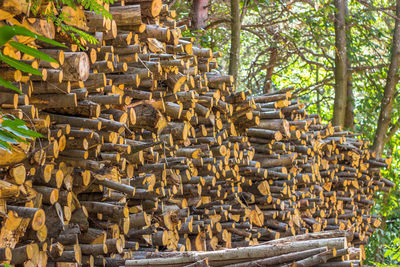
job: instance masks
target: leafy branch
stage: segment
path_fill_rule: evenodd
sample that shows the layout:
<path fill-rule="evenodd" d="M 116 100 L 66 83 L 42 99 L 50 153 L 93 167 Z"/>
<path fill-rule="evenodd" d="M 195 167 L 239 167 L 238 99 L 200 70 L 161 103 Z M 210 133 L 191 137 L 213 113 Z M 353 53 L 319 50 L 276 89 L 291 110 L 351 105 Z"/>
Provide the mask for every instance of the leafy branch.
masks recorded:
<path fill-rule="evenodd" d="M 14 145 L 21 143 L 28 143 L 27 139 L 30 139 L 38 137 L 42 137 L 42 135 L 34 131 L 28 129 L 25 121 L 21 120 L 10 115 L 3 115 L 0 111 L 0 149 L 8 151 L 12 150 Z M 11 40 L 14 36 L 19 35 L 31 37 L 56 46 L 65 47 L 65 46 L 55 41 L 36 34 L 23 27 L 17 26 L 2 26 L 0 29 L 0 48 L 6 44 L 7 44 L 23 53 L 33 56 L 35 58 L 46 61 L 57 63 L 57 61 L 46 54 L 24 44 L 16 42 Z M 0 60 L 12 67 L 16 69 L 27 73 L 42 76 L 41 72 L 29 65 L 19 61 L 0 52 Z M 22 92 L 14 85 L 10 82 L 0 77 L 0 85 L 4 87 L 15 91 L 22 95 Z"/>

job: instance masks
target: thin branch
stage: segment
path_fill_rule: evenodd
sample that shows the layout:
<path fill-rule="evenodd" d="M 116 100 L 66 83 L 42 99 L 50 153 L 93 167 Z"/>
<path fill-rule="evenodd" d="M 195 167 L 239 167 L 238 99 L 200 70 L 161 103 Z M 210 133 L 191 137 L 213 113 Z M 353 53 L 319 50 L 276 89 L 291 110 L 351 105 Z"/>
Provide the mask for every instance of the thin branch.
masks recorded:
<path fill-rule="evenodd" d="M 399 129 L 400 127 L 400 119 L 398 119 L 396 123 L 392 125 L 392 126 L 387 134 L 385 139 L 385 143 L 387 143 Z"/>
<path fill-rule="evenodd" d="M 366 70 L 374 70 L 384 68 L 389 66 L 389 64 L 378 64 L 380 65 L 368 66 L 360 66 L 354 67 L 347 69 L 351 72 L 362 72 Z"/>
<path fill-rule="evenodd" d="M 220 19 L 216 20 L 212 22 L 203 29 L 205 30 L 209 30 L 207 29 L 213 28 L 221 24 L 226 24 L 230 23 L 230 19 Z"/>
<path fill-rule="evenodd" d="M 375 9 L 380 11 L 384 13 L 390 17 L 396 20 L 400 21 L 400 18 L 396 16 L 389 13 L 383 9 L 376 7 L 373 6 L 366 2 L 362 0 L 358 0 L 358 2 L 367 7 Z"/>

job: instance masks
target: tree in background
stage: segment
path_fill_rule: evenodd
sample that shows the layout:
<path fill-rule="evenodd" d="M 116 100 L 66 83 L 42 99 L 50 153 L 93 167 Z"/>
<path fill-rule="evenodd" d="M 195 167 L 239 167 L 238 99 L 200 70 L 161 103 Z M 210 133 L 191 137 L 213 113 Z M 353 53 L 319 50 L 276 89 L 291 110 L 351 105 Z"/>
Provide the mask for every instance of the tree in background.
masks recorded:
<path fill-rule="evenodd" d="M 395 25 L 392 42 L 391 57 L 389 69 L 387 73 L 386 84 L 384 90 L 384 95 L 381 104 L 380 114 L 376 131 L 374 139 L 373 149 L 378 156 L 382 155 L 384 148 L 385 142 L 387 141 L 386 137 L 391 119 L 392 115 L 393 105 L 395 97 L 396 86 L 398 83 L 399 78 L 398 74 L 400 65 L 400 27 L 399 23 L 400 17 L 400 0 L 396 0 L 396 14 Z"/>
<path fill-rule="evenodd" d="M 346 0 L 335 0 L 335 65 L 334 69 L 335 83 L 335 94 L 333 112 L 333 116 L 332 121 L 333 125 L 344 126 L 346 114 L 347 98 L 347 67 L 348 63 L 347 56 L 347 49 L 346 26 Z"/>
<path fill-rule="evenodd" d="M 349 21 L 349 17 L 350 17 L 347 0 L 335 0 L 335 64 L 334 68 L 335 82 L 335 94 L 333 111 L 332 124 L 340 126 L 350 129 L 354 129 L 354 107 L 353 102 L 354 100 L 352 78 L 351 67 L 351 53 L 349 50 L 349 46 L 351 46 L 351 24 Z"/>
<path fill-rule="evenodd" d="M 203 28 L 207 25 L 208 14 L 208 10 L 209 0 L 193 0 L 191 16 L 192 16 L 191 21 L 191 29 L 194 30 L 199 30 Z"/>
<path fill-rule="evenodd" d="M 240 0 L 230 0 L 231 8 L 231 44 L 229 62 L 229 74 L 234 76 L 235 80 L 235 85 L 237 88 L 238 80 L 239 65 L 240 51 L 240 35 L 241 31 L 240 10 Z"/>
<path fill-rule="evenodd" d="M 353 50 L 352 45 L 352 37 L 351 33 L 352 25 L 348 22 L 350 15 L 347 0 L 346 0 L 345 7 L 346 29 L 346 37 L 347 45 L 346 49 L 347 53 L 346 57 L 347 63 L 347 67 L 346 71 L 347 77 L 347 87 L 346 89 L 347 93 L 346 106 L 344 128 L 353 130 L 355 125 L 354 120 L 354 104 L 353 81 L 352 83 L 353 76 L 351 71 L 352 62 L 350 50 L 351 51 Z"/>

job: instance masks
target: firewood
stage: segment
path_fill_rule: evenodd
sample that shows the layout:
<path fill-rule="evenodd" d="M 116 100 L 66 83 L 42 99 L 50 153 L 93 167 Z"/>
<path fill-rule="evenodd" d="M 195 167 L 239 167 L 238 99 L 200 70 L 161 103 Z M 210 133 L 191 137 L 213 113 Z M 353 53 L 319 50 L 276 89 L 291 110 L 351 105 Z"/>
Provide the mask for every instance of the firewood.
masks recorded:
<path fill-rule="evenodd" d="M 324 125 L 317 114 L 307 114 L 304 104 L 292 95 L 292 87 L 257 96 L 251 96 L 251 92 L 235 92 L 233 77 L 214 70 L 221 53 L 197 46 L 194 39 L 180 36 L 185 27 L 174 19 L 176 14 L 159 0 L 126 0 L 104 6 L 113 16 L 112 21 L 90 11 L 53 7 L 60 14 L 71 16 L 69 24 L 93 35 L 100 42 L 96 44 L 81 43 L 85 50 L 78 53 L 76 44 L 49 22 L 27 16 L 24 3 L 8 1 L 10 5 L 0 5 L 6 20 L 16 15 L 33 29 L 66 44 L 67 48 L 57 48 L 36 40 L 34 45 L 57 60 L 57 64 L 34 60 L 21 60 L 42 72 L 43 76 L 24 76 L 3 64 L 1 76 L 22 89 L 23 95 L 14 94 L 0 86 L 0 103 L 4 114 L 11 114 L 26 121 L 28 126 L 44 135 L 33 143 L 19 145 L 10 153 L 0 150 L 1 159 L 0 206 L 4 215 L 2 229 L 3 246 L 0 255 L 4 262 L 11 259 L 11 263 L 38 266 L 61 266 L 81 264 L 91 266 L 186 266 L 257 265 L 342 266 L 360 265 L 362 247 L 381 222 L 378 216 L 370 214 L 375 191 L 388 192 L 395 184 L 380 176 L 380 169 L 390 166 L 391 159 L 378 158 L 367 150 L 368 144 L 351 132 L 328 124 Z"/>

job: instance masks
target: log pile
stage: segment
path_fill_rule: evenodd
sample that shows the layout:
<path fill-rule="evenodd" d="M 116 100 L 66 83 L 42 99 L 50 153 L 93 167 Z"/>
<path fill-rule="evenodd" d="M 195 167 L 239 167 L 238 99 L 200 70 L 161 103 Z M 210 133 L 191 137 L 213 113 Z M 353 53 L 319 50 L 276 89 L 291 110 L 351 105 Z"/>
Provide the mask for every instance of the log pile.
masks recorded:
<path fill-rule="evenodd" d="M 259 161 L 261 172 L 266 172 L 270 187 L 271 201 L 262 205 L 256 205 L 264 212 L 264 225 L 282 236 L 292 235 L 297 233 L 316 232 L 323 230 L 347 230 L 353 232 L 355 236 L 353 244 L 362 245 L 366 243 L 369 237 L 380 224 L 379 218 L 370 214 L 373 203 L 374 192 L 379 191 L 387 192 L 395 185 L 379 174 L 381 168 L 390 166 L 391 158 L 384 159 L 378 158 L 368 150 L 369 143 L 357 138 L 356 134 L 328 124 L 322 126 L 319 115 L 308 115 L 304 109 L 304 105 L 296 99 L 291 98 L 290 88 L 254 98 L 257 108 L 252 112 L 261 119 L 259 124 L 248 129 L 247 134 L 251 143 L 255 150 L 254 160 Z"/>
<path fill-rule="evenodd" d="M 377 158 L 367 150 L 368 144 L 352 133 L 330 125 L 322 125 L 318 115 L 308 115 L 300 101 L 292 97 L 291 88 L 252 98 L 249 92 L 235 92 L 233 77 L 219 73 L 216 59 L 222 54 L 195 45 L 193 39 L 181 37 L 186 28 L 174 20 L 175 12 L 157 0 L 126 0 L 106 7 L 113 16 L 113 20 L 106 19 L 90 11 L 76 10 L 64 7 L 56 12 L 71 16 L 70 24 L 94 35 L 100 44 L 81 43 L 86 49 L 82 51 L 61 31 L 42 18 L 27 18 L 23 24 L 38 33 L 67 44 L 70 48 L 62 50 L 40 42 L 26 41 L 58 60 L 59 64 L 36 61 L 6 46 L 4 53 L 24 61 L 41 70 L 43 77 L 24 76 L 3 66 L 3 75 L 20 87 L 24 95 L 11 94 L 6 88 L 0 88 L 2 112 L 24 119 L 31 128 L 41 133 L 43 137 L 28 145 L 16 146 L 13 152 L 0 151 L 1 180 L 0 201 L 2 226 L 0 234 L 1 262 L 31 266 L 66 266 L 70 263 L 88 266 L 123 266 L 128 259 L 144 258 L 160 251 L 218 251 L 222 249 L 253 246 L 283 237 L 297 249 L 286 251 L 272 242 L 261 246 L 275 246 L 281 252 L 223 264 L 235 264 L 294 253 L 290 261 L 271 263 L 280 264 L 312 258 L 311 262 L 331 259 L 349 261 L 347 245 L 361 249 L 380 222 L 378 218 L 370 214 L 374 191 L 388 191 L 394 184 L 380 176 L 380 168 L 390 166 L 390 159 Z M 22 0 L 7 0 L 0 15 L 3 24 L 19 25 L 21 21 L 12 17 L 27 14 Z M 297 239 L 289 236 L 330 230 L 347 231 L 350 238 L 326 236 L 325 241 L 305 250 L 302 241 L 313 238 L 306 235 Z M 175 258 L 188 257 L 192 260 L 180 263 L 214 264 L 211 254 L 173 254 Z M 338 238 L 342 238 L 340 247 L 329 245 Z M 41 9 L 56 8 L 50 4 L 42 4 Z"/>
<path fill-rule="evenodd" d="M 149 253 L 144 257 L 132 260 L 127 260 L 125 263 L 127 267 L 152 266 L 227 266 L 232 267 L 279 266 L 283 267 L 296 266 L 319 266 L 323 267 L 336 266 L 361 266 L 361 249 L 350 248 L 346 245 L 348 240 L 345 232 L 338 230 L 300 235 L 269 241 L 259 245 L 254 246 L 205 252 L 159 252 Z"/>

